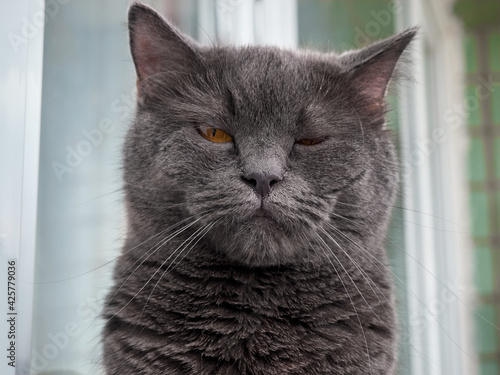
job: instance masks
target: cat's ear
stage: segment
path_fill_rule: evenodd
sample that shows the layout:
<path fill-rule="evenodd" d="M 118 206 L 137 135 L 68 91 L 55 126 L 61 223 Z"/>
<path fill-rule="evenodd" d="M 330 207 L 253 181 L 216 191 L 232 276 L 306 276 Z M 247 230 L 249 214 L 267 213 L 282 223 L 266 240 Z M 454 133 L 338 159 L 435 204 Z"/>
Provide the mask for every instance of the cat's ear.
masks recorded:
<path fill-rule="evenodd" d="M 403 53 L 417 33 L 417 28 L 412 28 L 387 39 L 380 41 L 362 49 L 345 53 L 340 56 L 340 62 L 345 68 L 350 79 L 360 91 L 364 95 L 373 100 L 374 105 L 382 105 L 387 89 L 390 80 L 393 75 L 397 63 Z"/>
<path fill-rule="evenodd" d="M 156 11 L 145 5 L 140 3 L 134 3 L 129 10 L 128 17 L 128 21 L 131 51 L 136 69 L 138 81 L 146 79 L 159 73 L 176 71 L 183 72 L 191 68 L 196 69 L 199 62 L 196 51 L 196 43 L 179 32 L 159 15 Z"/>

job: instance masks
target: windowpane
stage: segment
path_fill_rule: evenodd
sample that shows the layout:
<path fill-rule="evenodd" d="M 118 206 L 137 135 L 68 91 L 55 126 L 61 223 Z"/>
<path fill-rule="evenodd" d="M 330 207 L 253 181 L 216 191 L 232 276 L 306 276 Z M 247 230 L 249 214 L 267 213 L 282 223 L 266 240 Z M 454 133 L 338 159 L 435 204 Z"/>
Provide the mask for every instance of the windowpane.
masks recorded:
<path fill-rule="evenodd" d="M 112 261 L 120 250 L 126 226 L 122 205 L 121 146 L 135 107 L 135 72 L 128 48 L 128 34 L 124 23 L 129 4 L 121 0 L 89 0 L 85 1 L 62 2 L 50 11 L 45 30 L 40 161 L 40 177 L 36 255 L 36 275 L 32 351 L 32 369 L 34 373 L 56 369 L 73 369 L 82 374 L 99 373 L 99 346 L 102 323 L 98 318 L 103 300 L 111 283 Z M 153 5 L 194 37 L 198 36 L 197 1 L 153 1 Z"/>

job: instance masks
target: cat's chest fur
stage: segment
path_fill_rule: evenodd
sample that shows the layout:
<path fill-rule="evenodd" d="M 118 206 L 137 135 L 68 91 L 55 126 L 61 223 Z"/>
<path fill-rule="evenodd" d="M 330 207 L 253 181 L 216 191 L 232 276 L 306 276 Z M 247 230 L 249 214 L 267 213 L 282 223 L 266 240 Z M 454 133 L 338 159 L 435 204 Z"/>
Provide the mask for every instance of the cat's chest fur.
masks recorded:
<path fill-rule="evenodd" d="M 109 334 L 108 359 L 120 364 L 120 374 L 125 374 L 123 365 L 135 374 L 237 374 L 241 375 L 334 374 L 391 374 L 386 370 L 394 358 L 394 315 L 389 303 L 390 293 L 389 283 L 376 289 L 367 283 L 364 276 L 347 266 L 350 278 L 335 271 L 331 266 L 320 269 L 305 266 L 300 269 L 277 267 L 265 269 L 252 269 L 224 264 L 208 264 L 203 260 L 193 260 L 188 257 L 174 267 L 160 267 L 160 262 L 145 262 L 132 274 L 133 285 L 146 286 L 138 295 L 136 289 L 118 283 L 112 295 L 107 312 Z M 135 261 L 130 260 L 117 269 L 131 270 Z M 124 271 L 122 281 L 126 280 L 128 273 Z M 141 368 L 134 368 L 134 363 L 140 364 Z"/>

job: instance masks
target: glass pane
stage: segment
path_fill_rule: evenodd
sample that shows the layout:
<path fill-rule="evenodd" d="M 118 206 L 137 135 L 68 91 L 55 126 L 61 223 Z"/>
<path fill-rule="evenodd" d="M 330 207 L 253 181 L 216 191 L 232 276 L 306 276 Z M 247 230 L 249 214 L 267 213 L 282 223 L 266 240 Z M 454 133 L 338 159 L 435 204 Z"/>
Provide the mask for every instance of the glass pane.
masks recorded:
<path fill-rule="evenodd" d="M 32 351 L 32 374 L 56 369 L 75 370 L 82 374 L 95 374 L 99 372 L 100 334 L 102 323 L 98 318 L 103 300 L 109 288 L 113 262 L 121 247 L 125 226 L 122 202 L 120 161 L 122 141 L 134 111 L 135 101 L 135 70 L 129 53 L 126 17 L 129 4 L 121 0 L 89 0 L 69 2 L 47 1 L 47 20 L 45 34 L 40 164 L 40 179 L 36 252 L 36 275 Z M 194 37 L 198 36 L 198 18 L 196 1 L 149 1 L 152 5 Z"/>

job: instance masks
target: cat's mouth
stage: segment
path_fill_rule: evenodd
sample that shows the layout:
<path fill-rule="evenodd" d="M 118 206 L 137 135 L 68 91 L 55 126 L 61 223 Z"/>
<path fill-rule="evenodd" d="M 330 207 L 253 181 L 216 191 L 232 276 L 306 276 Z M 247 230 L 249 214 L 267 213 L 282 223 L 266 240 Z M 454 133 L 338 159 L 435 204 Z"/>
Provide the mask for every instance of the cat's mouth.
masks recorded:
<path fill-rule="evenodd" d="M 263 230 L 265 231 L 280 232 L 286 232 L 292 223 L 284 218 L 279 211 L 274 208 L 272 204 L 265 204 L 254 210 L 249 218 L 251 223 L 252 222 Z M 287 221 L 288 225 L 285 224 Z"/>
<path fill-rule="evenodd" d="M 255 212 L 255 217 L 257 218 L 268 219 L 272 219 L 272 216 L 267 208 L 262 204 L 260 208 L 258 208 Z"/>
<path fill-rule="evenodd" d="M 276 214 L 273 209 L 273 204 L 267 199 L 269 198 L 263 197 L 265 198 L 261 198 L 259 202 L 255 202 L 254 209 L 253 218 L 258 219 L 263 219 L 276 221 Z"/>

